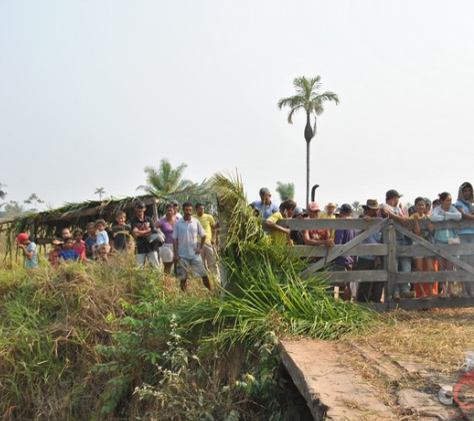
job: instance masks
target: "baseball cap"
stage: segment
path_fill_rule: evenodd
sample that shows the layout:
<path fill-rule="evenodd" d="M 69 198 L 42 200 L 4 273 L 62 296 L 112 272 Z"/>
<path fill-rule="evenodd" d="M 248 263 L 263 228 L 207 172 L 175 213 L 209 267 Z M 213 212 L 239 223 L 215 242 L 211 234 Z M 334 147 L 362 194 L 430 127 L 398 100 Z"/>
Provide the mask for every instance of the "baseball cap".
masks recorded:
<path fill-rule="evenodd" d="M 400 194 L 397 190 L 393 189 L 391 189 L 386 192 L 386 200 L 389 200 L 395 197 L 401 197 L 404 195 Z"/>
<path fill-rule="evenodd" d="M 28 235 L 25 233 L 20 233 L 17 237 L 15 241 L 17 242 L 15 243 L 19 243 L 25 241 L 29 239 Z"/>
<path fill-rule="evenodd" d="M 146 207 L 145 203 L 144 202 L 139 200 L 140 201 L 136 201 L 134 205 L 135 208 L 139 208 Z"/>
<path fill-rule="evenodd" d="M 310 202 L 308 205 L 308 211 L 314 212 L 320 210 L 320 209 L 319 205 L 315 202 Z"/>
<path fill-rule="evenodd" d="M 300 215 L 307 216 L 307 214 L 304 209 L 300 208 L 302 207 L 298 207 L 294 209 L 293 217 L 295 217 Z"/>
<path fill-rule="evenodd" d="M 171 200 L 171 202 L 170 203 L 174 206 L 178 206 L 179 204 L 177 200 Z"/>

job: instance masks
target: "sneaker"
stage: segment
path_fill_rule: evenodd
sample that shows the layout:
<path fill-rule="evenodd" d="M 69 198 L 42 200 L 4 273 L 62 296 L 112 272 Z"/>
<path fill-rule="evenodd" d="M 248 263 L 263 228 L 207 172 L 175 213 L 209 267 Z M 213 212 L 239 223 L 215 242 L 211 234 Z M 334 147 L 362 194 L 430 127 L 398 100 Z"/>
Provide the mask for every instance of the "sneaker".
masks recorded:
<path fill-rule="evenodd" d="M 409 292 L 405 292 L 401 293 L 401 297 L 404 298 L 415 298 L 415 292 L 413 291 L 407 291 Z"/>

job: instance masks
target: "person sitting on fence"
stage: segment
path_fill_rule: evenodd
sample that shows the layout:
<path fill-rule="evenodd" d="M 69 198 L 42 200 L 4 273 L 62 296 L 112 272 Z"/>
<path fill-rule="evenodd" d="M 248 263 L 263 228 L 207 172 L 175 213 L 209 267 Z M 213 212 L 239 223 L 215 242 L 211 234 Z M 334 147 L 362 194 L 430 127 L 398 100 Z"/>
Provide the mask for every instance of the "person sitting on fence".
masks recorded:
<path fill-rule="evenodd" d="M 97 230 L 95 224 L 95 222 L 89 222 L 86 227 L 87 232 L 87 236 L 84 241 L 85 241 L 86 253 L 86 258 L 92 260 L 94 256 L 93 255 L 93 249 L 97 239 Z"/>
<path fill-rule="evenodd" d="M 452 204 L 452 197 L 448 192 L 444 192 L 439 195 L 440 206 L 434 208 L 429 219 L 433 222 L 450 221 L 448 220 L 460 221 L 462 218 L 462 214 Z M 450 244 L 460 244 L 460 239 L 457 233 L 454 229 L 437 229 L 435 226 L 434 240 L 435 244 L 441 244 L 445 245 Z M 456 297 L 454 290 L 454 282 L 449 282 L 445 283 L 440 283 L 441 291 L 440 295 L 443 299 L 448 295 L 451 297 Z M 453 271 L 453 263 L 439 256 L 438 259 L 439 271 Z"/>
<path fill-rule="evenodd" d="M 273 213 L 279 212 L 279 208 L 276 204 L 271 201 L 271 194 L 269 189 L 265 187 L 262 187 L 259 192 L 260 200 L 256 200 L 250 204 L 255 207 L 260 211 L 260 215 L 262 215 L 263 220 L 267 220 Z"/>
<path fill-rule="evenodd" d="M 415 212 L 411 215 L 410 219 L 414 221 L 413 228 L 414 233 L 428 242 L 433 243 L 433 239 L 434 229 L 433 224 L 429 223 L 427 229 L 421 229 L 419 223 L 420 220 L 427 220 L 430 218 L 425 214 L 426 204 L 424 197 L 417 197 L 415 200 Z M 428 256 L 424 257 L 414 257 L 414 268 L 417 273 L 425 270 L 429 272 L 434 272 L 434 261 L 433 257 Z M 422 284 L 416 284 L 415 289 L 416 295 L 422 299 L 431 298 L 435 296 L 433 289 L 435 283 L 424 283 Z"/>
<path fill-rule="evenodd" d="M 25 258 L 25 263 L 24 265 L 25 269 L 35 269 L 39 268 L 37 248 L 36 244 L 32 241 L 31 241 L 26 233 L 20 233 L 15 240 L 18 245 L 18 248 L 21 249 L 23 254 Z"/>
<path fill-rule="evenodd" d="M 79 254 L 73 249 L 73 245 L 74 241 L 73 238 L 67 238 L 64 242 L 63 249 L 59 254 L 58 256 L 59 260 L 66 261 L 72 260 L 73 261 L 77 261 L 79 258 Z"/>
<path fill-rule="evenodd" d="M 291 218 L 293 214 L 296 207 L 296 203 L 292 199 L 288 199 L 280 204 L 280 211 L 272 214 L 266 221 L 266 224 L 269 230 L 269 234 L 273 241 L 278 244 L 283 245 L 287 244 L 291 244 L 290 236 L 291 230 L 282 226 L 278 225 L 277 226 L 277 222 L 286 218 Z"/>
<path fill-rule="evenodd" d="M 315 229 L 311 230 L 307 230 L 303 231 L 303 237 L 305 245 L 310 245 L 317 246 L 324 245 L 330 247 L 334 246 L 334 239 L 332 238 L 329 230 L 318 230 Z M 318 219 L 320 214 L 320 209 L 319 205 L 315 202 L 310 202 L 308 205 L 308 215 L 310 219 Z"/>
<path fill-rule="evenodd" d="M 84 261 L 86 258 L 86 252 L 85 241 L 82 240 L 83 236 L 83 232 L 82 229 L 75 229 L 73 233 L 74 242 L 73 244 L 73 248 L 79 255 L 80 260 Z"/>
<path fill-rule="evenodd" d="M 382 296 L 385 283 L 383 282 L 360 282 L 358 288 L 357 297 L 357 301 L 362 302 L 369 302 L 380 303 Z M 357 260 L 357 270 L 377 270 L 382 268 L 382 260 L 381 256 L 369 255 L 359 256 Z M 361 205 L 365 214 L 359 216 L 367 221 L 377 217 L 380 207 L 376 199 L 368 199 L 365 205 Z M 361 242 L 361 244 L 378 244 L 382 243 L 382 234 L 380 231 L 374 233 L 370 236 Z"/>
<path fill-rule="evenodd" d="M 405 228 L 409 227 L 408 219 L 405 217 L 399 205 L 399 200 L 402 196 L 397 190 L 391 189 L 386 192 L 385 204 L 382 204 L 381 213 L 382 217 L 391 219 L 400 224 Z M 415 294 L 414 291 L 410 291 L 410 285 L 407 283 L 394 284 L 392 295 L 393 299 L 397 300 L 401 298 L 414 298 Z M 411 257 L 398 257 L 398 270 L 405 273 L 407 272 L 411 272 Z M 397 231 L 396 234 L 396 242 L 397 246 L 408 245 L 411 243 L 404 235 Z"/>
<path fill-rule="evenodd" d="M 468 182 L 464 182 L 459 188 L 457 201 L 455 204 L 456 209 L 462 214 L 462 219 L 473 221 L 474 219 L 473 192 L 472 184 Z M 474 244 L 474 228 L 463 228 L 459 230 L 459 235 L 461 244 Z M 474 290 L 472 282 L 462 282 L 462 293 L 463 297 L 474 297 Z M 474 265 L 474 257 L 473 253 L 468 255 L 463 255 L 459 258 L 473 267 Z"/>

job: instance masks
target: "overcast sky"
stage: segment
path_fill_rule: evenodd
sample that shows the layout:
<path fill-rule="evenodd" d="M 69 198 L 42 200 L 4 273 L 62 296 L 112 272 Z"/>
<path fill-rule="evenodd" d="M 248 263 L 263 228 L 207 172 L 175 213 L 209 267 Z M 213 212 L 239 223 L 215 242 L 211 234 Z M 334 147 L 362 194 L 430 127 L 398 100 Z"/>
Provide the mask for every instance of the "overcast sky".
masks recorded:
<path fill-rule="evenodd" d="M 352 203 L 374 197 L 383 202 L 386 190 L 395 188 L 405 195 L 403 201 L 412 203 L 417 195 L 433 198 L 442 191 L 450 191 L 456 198 L 460 183 L 474 180 L 473 166 L 474 30 L 472 1 L 404 0 L 393 1 L 367 0 L 312 1 L 248 0 L 182 1 L 102 0 L 0 0 L 0 182 L 7 185 L 8 199 L 22 201 L 34 192 L 52 206 L 98 198 L 93 191 L 103 186 L 108 194 L 118 197 L 137 194 L 136 187 L 145 182 L 144 167 L 168 158 L 173 165 L 188 164 L 184 177 L 198 182 L 220 170 L 240 173 L 250 201 L 256 199 L 259 188 L 266 185 L 274 192 L 277 181 L 296 183 L 296 199 L 302 206 L 305 196 L 305 166 L 304 115 L 297 115 L 293 125 L 287 124 L 287 112 L 277 109 L 278 99 L 294 94 L 292 80 L 299 76 L 322 76 L 323 89 L 337 92 L 341 104 L 327 103 L 323 114 L 318 118 L 318 132 L 311 144 L 311 184 L 320 184 L 316 199 L 322 206 L 329 201 Z"/>

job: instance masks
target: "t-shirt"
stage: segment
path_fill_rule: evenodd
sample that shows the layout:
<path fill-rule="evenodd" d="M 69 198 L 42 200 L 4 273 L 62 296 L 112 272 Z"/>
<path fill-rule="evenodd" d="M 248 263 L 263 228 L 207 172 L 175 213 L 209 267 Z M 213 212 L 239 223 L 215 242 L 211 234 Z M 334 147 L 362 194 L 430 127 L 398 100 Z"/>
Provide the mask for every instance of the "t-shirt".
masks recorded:
<path fill-rule="evenodd" d="M 68 260 L 73 260 L 75 261 L 79 259 L 79 254 L 73 249 L 69 250 L 64 250 L 59 253 L 59 259 Z"/>
<path fill-rule="evenodd" d="M 140 236 L 135 237 L 136 253 L 141 254 L 150 253 L 154 251 L 153 249 L 153 245 L 149 243 L 146 237 Z M 154 224 L 152 219 L 145 215 L 143 220 L 139 220 L 136 216 L 131 219 L 130 224 L 131 229 L 132 233 L 135 228 L 139 230 L 145 230 L 145 224 L 150 224 L 148 225 L 152 228 L 151 232 L 155 232 Z"/>
<path fill-rule="evenodd" d="M 276 204 L 272 203 L 271 204 L 267 206 L 263 204 L 262 200 L 258 200 L 253 202 L 252 201 L 251 205 L 259 209 L 261 215 L 264 220 L 268 219 L 271 215 L 277 212 L 279 212 L 279 208 Z"/>
<path fill-rule="evenodd" d="M 334 240 L 335 245 L 341 245 L 345 244 L 354 239 L 356 235 L 356 231 L 353 229 L 348 229 L 344 230 L 336 230 Z M 343 266 L 350 265 L 354 263 L 354 258 L 351 256 L 340 256 L 336 258 L 335 263 L 337 265 Z"/>
<path fill-rule="evenodd" d="M 197 247 L 197 239 L 198 235 L 201 237 L 207 236 L 200 222 L 192 216 L 190 221 L 186 221 L 184 218 L 177 220 L 174 226 L 173 239 L 178 241 L 178 254 L 180 258 L 193 259 L 197 257 L 195 251 Z"/>
<path fill-rule="evenodd" d="M 216 223 L 212 215 L 204 213 L 201 217 L 200 217 L 196 215 L 195 217 L 201 224 L 206 233 L 205 243 L 210 244 L 211 244 L 212 238 L 212 227 L 216 225 Z M 200 237 L 199 236 L 198 241 L 200 241 Z"/>
<path fill-rule="evenodd" d="M 457 208 L 460 207 L 463 209 L 466 214 L 471 214 L 471 212 L 469 208 L 465 203 L 461 201 L 457 201 L 454 206 Z M 461 228 L 458 233 L 461 235 L 466 234 L 474 234 L 474 228 Z"/>
<path fill-rule="evenodd" d="M 25 256 L 25 268 L 28 269 L 35 269 L 39 267 L 38 260 L 37 247 L 35 243 L 34 242 L 30 242 L 26 247 L 26 251 L 29 253 L 33 251 L 34 255 L 30 258 L 29 258 Z"/>
<path fill-rule="evenodd" d="M 81 240 L 81 244 L 79 246 L 75 241 L 73 245 L 73 250 L 75 250 L 78 254 L 80 258 L 80 259 L 84 260 L 86 257 L 86 250 L 85 241 Z"/>
<path fill-rule="evenodd" d="M 86 247 L 86 257 L 89 259 L 93 259 L 93 247 L 96 243 L 96 237 L 88 237 L 84 240 Z"/>
<path fill-rule="evenodd" d="M 131 232 L 132 234 L 131 227 L 126 224 L 122 226 L 116 225 L 112 227 L 112 236 L 114 244 L 114 248 L 117 250 L 126 250 L 130 240 Z"/>
<path fill-rule="evenodd" d="M 168 244 L 172 244 L 173 242 L 173 237 L 174 225 L 172 225 L 167 221 L 166 216 L 158 221 L 161 230 L 165 236 L 165 243 Z M 179 219 L 175 219 L 175 224 L 176 222 Z"/>
<path fill-rule="evenodd" d="M 284 232 L 279 230 L 274 229 L 270 229 L 269 232 L 270 237 L 272 238 L 274 242 L 281 245 L 285 245 L 289 243 L 288 239 L 288 235 Z M 280 220 L 284 219 L 283 216 L 280 212 L 276 212 L 271 215 L 271 216 L 267 218 L 267 220 L 276 224 Z"/>
<path fill-rule="evenodd" d="M 104 245 L 109 244 L 109 240 L 107 232 L 105 230 L 103 231 L 98 231 L 97 233 L 97 237 L 96 242 L 97 246 L 101 246 Z"/>

